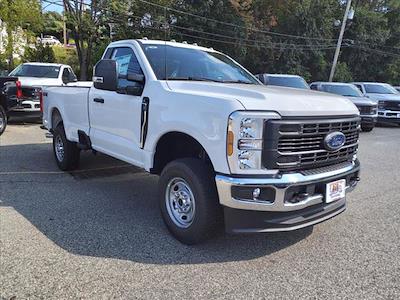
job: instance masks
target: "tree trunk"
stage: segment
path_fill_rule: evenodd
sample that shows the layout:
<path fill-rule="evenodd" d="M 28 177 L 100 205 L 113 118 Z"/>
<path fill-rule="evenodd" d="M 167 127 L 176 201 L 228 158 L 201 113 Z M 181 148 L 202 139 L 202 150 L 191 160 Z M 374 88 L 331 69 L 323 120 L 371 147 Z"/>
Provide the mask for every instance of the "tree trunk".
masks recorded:
<path fill-rule="evenodd" d="M 14 68 L 14 60 L 13 56 L 14 52 L 13 50 L 14 46 L 13 27 L 14 27 L 11 20 L 13 20 L 12 17 L 12 9 L 11 11 L 12 0 L 8 0 L 8 8 L 7 12 L 8 16 L 8 22 L 6 23 L 7 41 L 6 52 L 8 59 L 8 71 L 11 72 Z"/>
<path fill-rule="evenodd" d="M 88 80 L 88 68 L 87 53 L 87 49 L 82 49 L 82 56 L 80 62 L 80 80 L 84 81 Z"/>

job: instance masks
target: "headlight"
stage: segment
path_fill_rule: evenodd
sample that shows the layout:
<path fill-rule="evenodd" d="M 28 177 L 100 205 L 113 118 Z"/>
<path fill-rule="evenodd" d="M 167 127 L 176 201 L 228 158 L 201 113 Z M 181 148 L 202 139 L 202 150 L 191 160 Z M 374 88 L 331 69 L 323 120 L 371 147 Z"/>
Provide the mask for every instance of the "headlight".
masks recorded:
<path fill-rule="evenodd" d="M 280 117 L 277 113 L 271 112 L 244 112 L 238 111 L 231 114 L 229 120 L 227 138 L 227 156 L 231 173 L 238 174 L 245 174 L 266 173 L 266 170 L 262 166 L 263 132 L 265 122 L 270 119 L 279 119 Z"/>

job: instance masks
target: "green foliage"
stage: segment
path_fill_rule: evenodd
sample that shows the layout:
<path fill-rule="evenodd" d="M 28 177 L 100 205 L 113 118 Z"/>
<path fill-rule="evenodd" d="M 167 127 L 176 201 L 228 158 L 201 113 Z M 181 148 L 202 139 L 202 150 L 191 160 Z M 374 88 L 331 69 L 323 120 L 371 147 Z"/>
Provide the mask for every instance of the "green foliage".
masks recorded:
<path fill-rule="evenodd" d="M 63 39 L 63 24 L 62 15 L 56 12 L 45 12 L 43 15 L 43 28 L 41 33 L 45 35 L 52 35 L 59 39 L 61 42 Z"/>
<path fill-rule="evenodd" d="M 18 29 L 23 29 L 27 35 L 37 32 L 42 25 L 42 19 L 40 14 L 41 10 L 39 0 L 0 0 L 0 19 L 6 24 L 7 36 L 6 56 L 9 61 L 8 68 L 10 72 L 14 65 L 14 60 L 13 56 L 15 49 L 15 45 L 14 36 Z"/>
<path fill-rule="evenodd" d="M 79 74 L 80 68 L 79 70 L 80 67 L 77 55 L 76 50 L 75 48 L 65 48 L 61 46 L 56 46 L 52 47 L 54 54 L 54 58 L 55 56 L 54 62 L 64 64 L 70 65 L 76 74 Z"/>
<path fill-rule="evenodd" d="M 334 20 L 342 20 L 346 1 L 330 0 L 212 0 L 203 1 L 187 0 L 152 0 L 153 4 L 171 7 L 172 11 L 136 0 L 91 0 L 88 9 L 81 9 L 80 0 L 62 0 L 67 6 L 67 23 L 68 29 L 77 46 L 76 50 L 54 47 L 55 61 L 71 64 L 77 73 L 81 72 L 81 78 L 85 79 L 91 76 L 92 67 L 100 58 L 110 39 L 115 40 L 147 37 L 152 39 L 185 41 L 216 49 L 226 53 L 241 63 L 252 72 L 287 73 L 303 75 L 308 81 L 324 80 L 328 79 L 340 28 L 333 25 Z M 359 0 L 352 3 L 355 9 L 355 19 L 347 26 L 334 80 L 346 81 L 357 80 L 384 81 L 400 84 L 400 0 Z M 30 21 L 43 26 L 32 27 L 62 39 L 62 20 L 60 14 L 47 12 L 36 22 Z M 23 13 L 11 21 L 15 24 L 27 23 L 36 13 L 27 16 L 27 3 L 38 3 L 38 0 L 0 0 L 0 4 L 11 3 L 14 10 L 22 8 Z M 0 16 L 10 17 L 9 10 L 0 7 Z M 279 34 L 298 36 L 305 38 L 296 38 Z"/>
<path fill-rule="evenodd" d="M 353 80 L 352 73 L 350 70 L 349 66 L 344 62 L 339 62 L 337 65 L 335 74 L 334 79 L 334 81 L 343 82 L 352 82 Z"/>
<path fill-rule="evenodd" d="M 45 47 L 42 43 L 36 43 L 34 47 L 27 46 L 25 49 L 24 55 L 22 59 L 25 62 L 46 62 L 51 63 L 55 62 L 55 56 L 53 50 L 50 46 L 46 45 Z"/>

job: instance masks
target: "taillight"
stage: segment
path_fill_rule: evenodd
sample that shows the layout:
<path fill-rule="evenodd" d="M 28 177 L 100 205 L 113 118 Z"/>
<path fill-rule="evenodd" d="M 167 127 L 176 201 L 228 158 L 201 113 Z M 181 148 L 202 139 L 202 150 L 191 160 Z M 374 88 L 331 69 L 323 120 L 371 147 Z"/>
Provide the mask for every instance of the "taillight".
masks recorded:
<path fill-rule="evenodd" d="M 22 98 L 23 96 L 22 90 L 22 86 L 20 81 L 16 81 L 16 97 L 18 98 Z"/>
<path fill-rule="evenodd" d="M 38 93 L 40 102 L 40 112 L 44 113 L 43 112 L 43 94 L 42 89 L 39 89 Z"/>

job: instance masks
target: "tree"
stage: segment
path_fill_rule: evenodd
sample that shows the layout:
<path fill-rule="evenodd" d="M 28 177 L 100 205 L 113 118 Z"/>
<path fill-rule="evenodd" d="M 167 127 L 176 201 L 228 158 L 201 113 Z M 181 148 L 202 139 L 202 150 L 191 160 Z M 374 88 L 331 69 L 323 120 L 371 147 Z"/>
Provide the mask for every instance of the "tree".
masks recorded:
<path fill-rule="evenodd" d="M 0 0 L 0 17 L 5 24 L 6 24 L 7 38 L 6 55 L 8 59 L 8 68 L 10 72 L 14 67 L 14 36 L 18 29 L 22 29 L 26 30 L 27 35 L 31 32 L 37 31 L 42 25 L 42 20 L 40 14 L 41 9 L 40 4 L 38 0 Z"/>
<path fill-rule="evenodd" d="M 41 62 L 54 63 L 55 61 L 55 55 L 53 49 L 48 45 L 44 45 L 41 43 L 36 43 L 34 47 L 28 46 L 26 47 L 25 52 L 23 58 L 24 61 L 33 62 Z"/>
<path fill-rule="evenodd" d="M 62 15 L 56 12 L 51 11 L 43 13 L 43 28 L 42 33 L 48 35 L 52 35 L 59 39 L 61 41 L 63 37 L 63 22 Z"/>
<path fill-rule="evenodd" d="M 100 37 L 99 27 L 101 24 L 103 14 L 102 10 L 107 7 L 109 0 L 92 0 L 89 5 L 80 0 L 63 0 L 67 19 L 67 25 L 70 30 L 75 41 L 80 68 L 80 80 L 87 80 L 89 68 L 92 62 L 92 53 L 94 42 Z"/>

